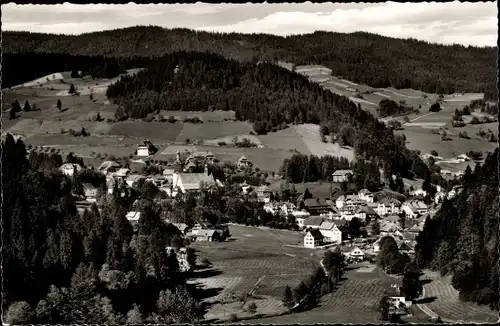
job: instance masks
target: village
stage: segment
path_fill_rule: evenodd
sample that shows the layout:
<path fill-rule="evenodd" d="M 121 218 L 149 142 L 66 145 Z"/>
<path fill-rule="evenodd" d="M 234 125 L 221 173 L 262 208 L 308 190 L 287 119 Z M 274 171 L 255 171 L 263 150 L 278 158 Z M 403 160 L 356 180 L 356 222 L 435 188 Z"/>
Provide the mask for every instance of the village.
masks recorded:
<path fill-rule="evenodd" d="M 382 197 L 378 194 L 365 189 L 356 190 L 352 182 L 353 170 L 335 170 L 330 177 L 334 190 L 328 198 L 319 198 L 307 190 L 297 196 L 295 201 L 277 200 L 268 184 L 251 186 L 246 180 L 236 185 L 242 195 L 256 202 L 262 207 L 262 211 L 273 216 L 278 216 L 291 226 L 289 231 L 303 235 L 303 242 L 289 246 L 303 248 L 309 250 L 340 250 L 348 264 L 375 264 L 381 240 L 388 236 L 394 239 L 400 253 L 414 258 L 416 239 L 419 232 L 423 230 L 425 220 L 436 212 L 443 198 L 451 199 L 460 191 L 460 187 L 455 187 L 447 193 L 439 186 L 431 204 L 427 206 L 422 199 L 427 193 L 421 189 L 411 190 L 409 199 L 401 201 L 391 196 Z M 212 152 L 188 153 L 184 160 L 178 151 L 175 158 L 161 174 L 147 174 L 135 171 L 115 161 L 105 161 L 95 170 L 106 176 L 106 195 L 112 196 L 114 191 L 126 191 L 123 189 L 133 189 L 146 182 L 152 183 L 164 195 L 157 197 L 159 201 L 182 197 L 187 193 L 195 194 L 205 189 L 222 189 L 226 186 L 209 171 L 209 167 L 218 164 L 218 160 Z M 174 225 L 188 242 L 217 242 L 224 241 L 229 237 L 228 224 L 214 225 L 205 220 L 198 220 L 193 223 L 181 223 L 165 218 L 165 222 Z M 98 204 L 103 190 L 88 183 L 83 183 L 83 194 L 76 203 L 81 214 L 94 203 Z M 385 291 L 395 311 L 404 315 L 411 303 L 400 292 L 398 284 L 390 284 Z M 177 248 L 167 247 L 167 251 L 175 250 L 181 271 L 189 271 L 195 267 L 187 256 L 188 246 L 178 246 Z M 158 150 L 150 141 L 146 140 L 144 144 L 137 147 L 136 154 L 137 158 L 147 158 Z M 61 172 L 71 178 L 86 168 L 76 163 L 65 163 L 60 168 Z M 126 215 L 127 220 L 137 229 L 141 213 L 137 207 L 137 198 Z M 241 157 L 235 164 L 237 168 L 248 172 L 252 170 L 252 163 L 245 157 Z M 401 312 L 401 302 L 407 307 Z"/>

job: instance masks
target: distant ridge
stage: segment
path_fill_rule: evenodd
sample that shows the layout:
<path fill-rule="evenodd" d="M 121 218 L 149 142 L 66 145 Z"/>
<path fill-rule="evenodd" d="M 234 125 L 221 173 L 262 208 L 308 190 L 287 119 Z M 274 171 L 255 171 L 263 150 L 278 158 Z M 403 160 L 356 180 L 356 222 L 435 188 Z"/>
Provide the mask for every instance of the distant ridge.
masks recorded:
<path fill-rule="evenodd" d="M 412 39 L 398 39 L 362 32 L 348 34 L 319 31 L 309 34 L 284 37 L 266 34 L 214 33 L 190 30 L 185 28 L 167 29 L 156 26 L 138 26 L 84 34 L 74 36 L 20 32 L 3 32 L 3 50 L 5 54 L 34 53 L 58 53 L 74 55 L 117 57 L 155 57 L 178 51 L 208 51 L 217 53 L 229 58 L 256 62 L 281 60 L 299 65 L 306 64 L 322 64 L 332 70 L 332 74 L 351 81 L 377 87 L 411 88 L 431 93 L 478 92 L 496 92 L 496 47 L 465 47 L 461 45 L 440 45 Z"/>

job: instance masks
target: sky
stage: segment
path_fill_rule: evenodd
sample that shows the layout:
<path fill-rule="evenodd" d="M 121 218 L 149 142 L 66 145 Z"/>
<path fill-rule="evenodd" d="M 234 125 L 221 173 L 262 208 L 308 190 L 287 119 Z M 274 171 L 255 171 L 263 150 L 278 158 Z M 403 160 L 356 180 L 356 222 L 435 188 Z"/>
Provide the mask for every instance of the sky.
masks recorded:
<path fill-rule="evenodd" d="M 9 30 L 64 34 L 78 34 L 141 25 L 156 25 L 168 28 L 186 28 L 209 31 L 249 33 L 265 33 L 283 35 L 311 33 L 318 30 L 348 33 L 362 31 L 398 38 L 414 38 L 434 43 L 449 44 L 457 43 L 467 46 L 496 46 L 498 34 L 497 15 L 498 10 L 496 2 L 463 3 L 455 1 L 446 3 L 398 3 L 388 2 L 377 4 L 364 3 L 338 4 L 334 3 L 314 4 L 309 2 L 296 4 L 208 4 L 204 3 L 188 4 L 162 4 L 138 5 L 131 3 L 123 5 L 96 4 L 80 5 L 65 3 L 61 5 L 18 5 L 11 3 L 2 5 L 2 30 Z"/>

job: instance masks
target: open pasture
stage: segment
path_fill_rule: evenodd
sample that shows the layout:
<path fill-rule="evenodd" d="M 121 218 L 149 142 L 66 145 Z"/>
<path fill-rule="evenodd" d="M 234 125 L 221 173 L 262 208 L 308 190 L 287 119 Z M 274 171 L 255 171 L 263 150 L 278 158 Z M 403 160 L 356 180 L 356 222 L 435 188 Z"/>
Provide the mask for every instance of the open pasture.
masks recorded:
<path fill-rule="evenodd" d="M 427 274 L 426 277 L 433 281 L 424 285 L 424 301 L 427 297 L 430 302 L 423 304 L 441 317 L 459 322 L 468 322 L 472 323 L 477 322 L 489 322 L 489 323 L 498 321 L 498 312 L 490 310 L 488 306 L 480 306 L 474 303 L 460 301 L 458 291 L 453 288 L 451 284 L 451 276 L 442 277 L 438 275 L 433 275 Z"/>
<path fill-rule="evenodd" d="M 218 272 L 213 276 L 196 278 L 196 274 L 189 282 L 199 284 L 205 289 L 218 289 L 218 293 L 205 301 L 213 303 L 205 318 L 227 319 L 232 312 L 242 318 L 251 317 L 241 307 L 238 301 L 239 296 L 244 292 L 250 295 L 248 302 L 255 302 L 257 306 L 257 314 L 272 315 L 281 313 L 285 310 L 281 303 L 281 295 L 286 284 L 293 285 L 309 276 L 313 270 L 319 266 L 318 257 L 313 257 L 302 251 L 297 251 L 293 248 L 287 247 L 288 244 L 296 244 L 303 241 L 303 237 L 300 233 L 291 231 L 241 226 L 232 224 L 228 226 L 232 237 L 227 241 L 221 243 L 213 242 L 196 242 L 191 245 L 196 249 L 199 260 L 206 258 L 212 263 L 213 270 Z"/>
<path fill-rule="evenodd" d="M 175 141 L 183 128 L 183 124 L 178 123 L 158 122 L 130 121 L 125 121 L 119 122 L 113 124 L 108 134 L 114 135 L 131 137 L 154 140 L 169 142 L 170 141 Z"/>
<path fill-rule="evenodd" d="M 435 134 L 429 129 L 414 127 L 405 127 L 404 130 L 400 130 L 393 132 L 398 135 L 403 134 L 406 136 L 407 143 L 407 147 L 411 149 L 420 150 L 422 154 L 430 153 L 431 150 L 436 150 L 440 156 L 446 159 L 449 158 L 453 158 L 470 150 L 477 151 L 493 151 L 497 145 L 496 143 L 492 143 L 485 140 L 473 139 L 466 139 L 460 138 L 456 135 L 450 135 L 451 141 L 445 141 L 441 140 L 441 135 Z M 461 128 L 456 128 L 455 132 L 458 134 Z"/>
<path fill-rule="evenodd" d="M 252 124 L 245 122 L 238 122 L 209 122 L 198 124 L 186 123 L 181 126 L 183 126 L 176 139 L 177 142 L 183 142 L 187 139 L 192 140 L 198 139 L 203 140 L 214 139 L 222 137 L 232 136 L 250 133 L 252 130 Z"/>
<path fill-rule="evenodd" d="M 281 149 L 288 150 L 295 150 L 300 153 L 308 155 L 312 154 L 308 147 L 300 136 L 292 126 L 285 129 L 274 132 L 271 132 L 265 135 L 260 135 L 258 136 L 263 145 L 269 148 Z M 317 135 L 319 141 L 319 132 Z"/>
<path fill-rule="evenodd" d="M 214 146 L 219 146 L 219 143 L 223 142 L 224 143 L 230 146 L 232 146 L 234 142 L 235 138 L 238 142 L 242 142 L 245 139 L 258 146 L 262 145 L 261 141 L 257 136 L 249 134 L 241 134 L 243 135 L 238 135 L 222 137 L 210 140 L 206 140 L 203 142 L 205 145 Z"/>
<path fill-rule="evenodd" d="M 333 292 L 322 297 L 317 307 L 309 311 L 302 312 L 285 315 L 254 320 L 249 320 L 244 322 L 251 324 L 259 323 L 266 324 L 290 324 L 330 323 L 334 321 L 337 323 L 375 323 L 379 322 L 380 313 L 377 309 L 377 305 L 383 294 L 384 289 L 376 271 L 369 271 L 362 273 L 357 272 L 357 267 L 346 271 L 345 277 Z"/>
<path fill-rule="evenodd" d="M 266 148 L 240 148 L 230 147 L 208 146 L 201 145 L 199 146 L 185 146 L 179 147 L 179 145 L 170 145 L 158 154 L 154 155 L 155 159 L 166 159 L 171 157 L 171 155 L 175 155 L 175 151 L 179 148 L 183 149 L 187 149 L 191 152 L 211 151 L 221 162 L 230 162 L 235 163 L 241 156 L 245 156 L 257 167 L 264 171 L 273 172 L 278 172 L 278 171 L 282 164 L 284 159 L 293 156 L 292 152 L 285 150 Z"/>

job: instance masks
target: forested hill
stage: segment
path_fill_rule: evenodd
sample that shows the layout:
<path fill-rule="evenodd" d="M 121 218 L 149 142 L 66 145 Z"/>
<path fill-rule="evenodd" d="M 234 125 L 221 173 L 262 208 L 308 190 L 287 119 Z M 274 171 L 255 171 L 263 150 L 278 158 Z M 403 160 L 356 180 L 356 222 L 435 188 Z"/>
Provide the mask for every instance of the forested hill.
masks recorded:
<path fill-rule="evenodd" d="M 499 250 L 499 223 L 498 210 L 499 206 L 498 149 L 493 153 L 489 155 L 482 166 L 477 165 L 474 171 L 467 169 L 463 178 L 464 186 L 463 192 L 451 201 L 445 200 L 440 210 L 434 218 L 426 220 L 424 228 L 417 238 L 416 259 L 420 266 L 440 270 L 442 274 L 452 274 L 452 286 L 459 291 L 462 299 L 489 305 L 498 310 L 499 296 Z"/>
<path fill-rule="evenodd" d="M 356 82 L 378 87 L 412 88 L 433 93 L 472 92 L 483 92 L 489 88 L 495 94 L 497 49 L 492 47 L 486 48 L 466 47 L 459 45 L 447 46 L 429 43 L 412 39 L 402 40 L 361 32 L 349 34 L 325 32 L 285 37 L 262 34 L 228 34 L 201 32 L 185 29 L 167 29 L 151 26 L 139 26 L 129 28 L 71 36 L 16 32 L 3 32 L 3 52 L 9 54 L 33 52 L 42 53 L 65 53 L 75 55 L 96 55 L 120 57 L 140 56 L 144 57 L 159 56 L 180 50 L 191 51 L 211 51 L 232 59 L 254 61 L 267 61 L 282 60 L 298 64 L 322 64 L 333 70 L 332 74 Z"/>
<path fill-rule="evenodd" d="M 357 154 L 366 159 L 376 161 L 394 174 L 400 173 L 410 177 L 413 173 L 424 179 L 430 171 L 415 152 L 407 149 L 403 138 L 394 136 L 393 132 L 371 115 L 345 97 L 334 94 L 299 74 L 269 63 L 255 64 L 229 60 L 219 55 L 207 52 L 177 52 L 154 61 L 144 70 L 133 76 L 125 77 L 108 88 L 107 96 L 120 106 L 117 112 L 117 118 L 127 117 L 142 118 L 163 110 L 203 111 L 216 109 L 223 110 L 234 110 L 238 119 L 254 122 L 254 129 L 258 134 L 283 128 L 288 124 L 312 123 L 323 125 L 322 132 L 335 134 L 338 141 L 345 145 L 353 146 Z"/>

